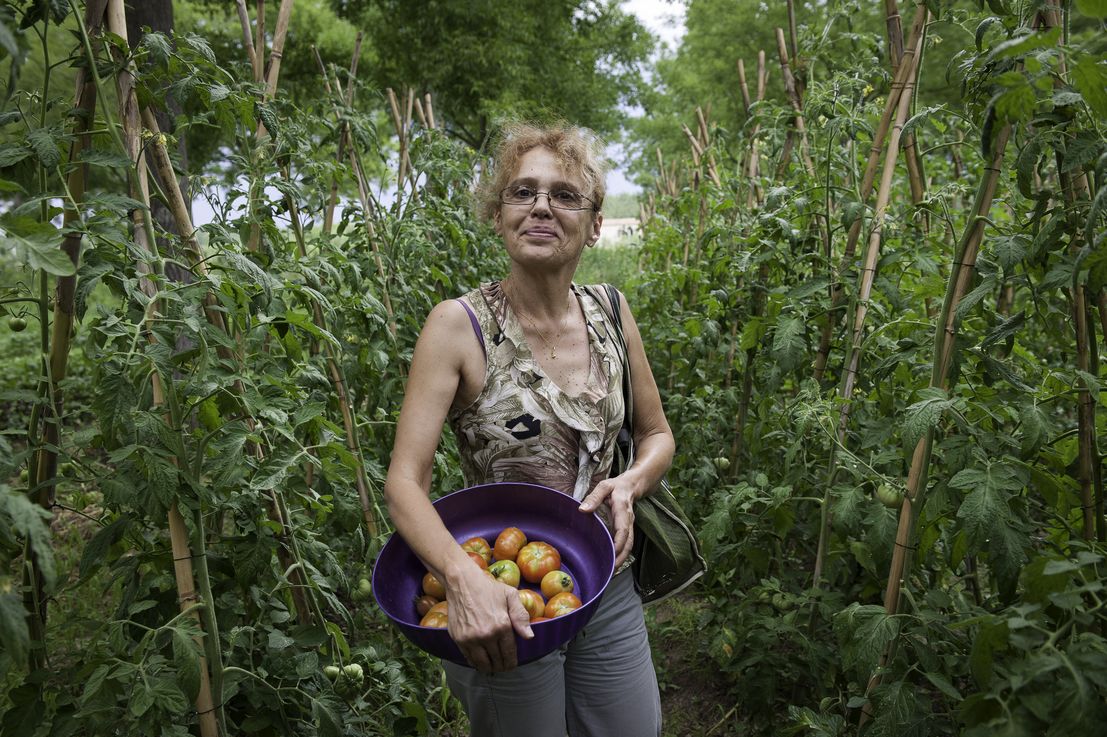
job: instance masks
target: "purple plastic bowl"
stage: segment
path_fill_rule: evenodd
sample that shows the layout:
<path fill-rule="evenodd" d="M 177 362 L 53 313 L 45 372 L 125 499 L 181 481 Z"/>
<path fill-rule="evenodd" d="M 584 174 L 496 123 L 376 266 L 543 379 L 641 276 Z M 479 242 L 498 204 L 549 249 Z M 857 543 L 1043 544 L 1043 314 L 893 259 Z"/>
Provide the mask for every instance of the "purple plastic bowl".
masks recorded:
<path fill-rule="evenodd" d="M 570 496 L 544 486 L 521 483 L 494 483 L 464 489 L 438 499 L 433 505 L 448 529 L 459 543 L 475 536 L 483 536 L 492 544 L 503 529 L 512 526 L 521 528 L 530 540 L 548 542 L 558 549 L 562 558 L 562 568 L 571 575 L 575 583 L 574 593 L 583 601 L 579 609 L 551 620 L 532 624 L 534 637 L 528 641 L 516 636 L 517 660 L 522 664 L 538 659 L 564 644 L 583 628 L 594 613 L 614 571 L 614 546 L 609 530 L 595 514 L 585 514 L 578 511 L 579 502 Z M 400 536 L 394 533 L 379 554 L 374 568 L 372 584 L 374 596 L 383 611 L 413 643 L 430 654 L 463 665 L 469 664 L 445 629 L 422 627 L 413 602 L 422 593 L 420 584 L 427 569 Z"/>

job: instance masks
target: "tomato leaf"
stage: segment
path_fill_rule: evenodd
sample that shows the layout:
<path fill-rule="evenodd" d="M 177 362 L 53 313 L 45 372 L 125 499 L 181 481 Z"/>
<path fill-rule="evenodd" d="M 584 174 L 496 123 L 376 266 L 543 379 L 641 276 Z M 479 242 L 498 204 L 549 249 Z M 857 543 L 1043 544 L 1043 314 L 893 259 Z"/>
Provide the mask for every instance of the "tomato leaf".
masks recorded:
<path fill-rule="evenodd" d="M 1107 0 L 1076 0 L 1076 6 L 1080 13 L 1088 17 L 1098 19 L 1107 18 Z"/>
<path fill-rule="evenodd" d="M 54 169 L 61 161 L 61 154 L 54 138 L 49 129 L 39 128 L 30 131 L 27 135 L 27 141 L 41 164 L 47 169 Z"/>
<path fill-rule="evenodd" d="M 865 670 L 875 666 L 887 646 L 899 635 L 899 620 L 888 614 L 883 606 L 853 603 L 834 617 L 834 627 L 844 645 L 842 653 L 844 666 L 848 668 L 858 668 Z"/>
<path fill-rule="evenodd" d="M 172 646 L 173 656 L 181 686 L 185 694 L 190 700 L 194 700 L 199 691 L 201 682 L 201 664 L 198 644 L 192 637 L 178 628 L 172 628 Z"/>
<path fill-rule="evenodd" d="M 328 703 L 320 699 L 312 699 L 312 712 L 319 730 L 319 734 L 325 737 L 342 737 L 343 732 L 341 719 Z"/>
<path fill-rule="evenodd" d="M 14 592 L 0 593 L 0 645 L 11 658 L 14 663 L 21 665 L 25 663 L 30 646 L 30 640 L 27 625 L 27 614 L 20 595 Z"/>

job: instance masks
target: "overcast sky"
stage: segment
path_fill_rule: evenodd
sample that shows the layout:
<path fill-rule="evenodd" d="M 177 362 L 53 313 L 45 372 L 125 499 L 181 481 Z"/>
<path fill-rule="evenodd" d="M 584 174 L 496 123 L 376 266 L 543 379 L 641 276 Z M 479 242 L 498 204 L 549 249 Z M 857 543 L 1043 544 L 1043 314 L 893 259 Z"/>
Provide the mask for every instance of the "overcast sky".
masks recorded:
<path fill-rule="evenodd" d="M 658 37 L 660 42 L 674 48 L 683 32 L 683 3 L 678 0 L 623 0 L 622 8 L 636 15 L 645 26 Z M 621 168 L 615 168 L 608 174 L 607 185 L 609 194 L 634 193 L 640 189 L 628 180 Z M 619 147 L 611 146 L 608 150 L 608 155 L 617 162 L 616 166 L 621 167 L 623 153 Z"/>

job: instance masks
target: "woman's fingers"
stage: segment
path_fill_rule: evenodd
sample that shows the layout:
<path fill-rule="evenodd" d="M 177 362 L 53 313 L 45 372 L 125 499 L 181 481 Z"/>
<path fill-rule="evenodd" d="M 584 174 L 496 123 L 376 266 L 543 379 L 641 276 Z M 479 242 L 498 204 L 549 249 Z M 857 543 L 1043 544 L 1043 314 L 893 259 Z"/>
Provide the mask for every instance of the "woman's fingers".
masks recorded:
<path fill-rule="evenodd" d="M 597 484 L 595 488 L 582 501 L 579 507 L 580 511 L 585 512 L 594 512 L 612 492 L 614 485 L 610 480 L 603 480 Z"/>
<path fill-rule="evenodd" d="M 494 584 L 502 598 L 493 597 L 488 600 L 492 607 L 475 617 L 458 616 L 458 622 L 450 624 L 457 629 L 456 634 L 451 632 L 462 653 L 474 668 L 485 673 L 509 671 L 517 666 L 516 633 L 525 638 L 534 637 L 529 622 L 529 615 L 520 601 L 516 590 L 503 584 Z"/>

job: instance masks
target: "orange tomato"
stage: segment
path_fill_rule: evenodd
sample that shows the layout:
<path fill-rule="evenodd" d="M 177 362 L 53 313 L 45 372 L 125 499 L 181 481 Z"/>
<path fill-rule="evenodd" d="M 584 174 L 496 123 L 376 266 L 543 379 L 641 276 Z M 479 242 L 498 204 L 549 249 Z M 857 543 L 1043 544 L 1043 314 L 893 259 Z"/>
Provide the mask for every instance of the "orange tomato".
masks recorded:
<path fill-rule="evenodd" d="M 572 578 L 565 572 L 561 570 L 556 570 L 548 572 L 541 580 L 540 587 L 543 595 L 548 599 L 559 593 L 566 592 L 573 592 L 574 588 L 574 584 Z"/>
<path fill-rule="evenodd" d="M 497 560 L 515 560 L 521 548 L 527 544 L 527 537 L 518 527 L 508 527 L 503 530 L 496 539 L 493 551 L 494 555 Z"/>
<path fill-rule="evenodd" d="M 448 625 L 448 617 L 446 613 L 440 611 L 438 612 L 430 612 L 421 619 L 420 625 L 425 627 L 440 628 L 446 628 Z"/>
<path fill-rule="evenodd" d="M 439 612 L 448 615 L 448 601 L 442 601 L 437 603 L 432 606 L 428 613 L 434 613 Z"/>
<path fill-rule="evenodd" d="M 529 589 L 519 589 L 519 597 L 521 602 L 528 613 L 531 621 L 538 617 L 543 616 L 545 608 L 545 602 L 541 595 L 536 591 Z"/>
<path fill-rule="evenodd" d="M 445 587 L 434 574 L 428 571 L 423 578 L 422 582 L 422 586 L 424 593 L 438 600 L 443 600 L 447 597 Z"/>
<path fill-rule="evenodd" d="M 425 616 L 438 601 L 437 599 L 428 595 L 424 595 L 416 598 L 415 603 L 416 610 L 419 616 L 421 617 Z"/>
<path fill-rule="evenodd" d="M 531 583 L 539 583 L 549 572 L 558 570 L 561 565 L 561 557 L 558 551 L 551 545 L 544 542 L 537 541 L 528 543 L 519 550 L 516 560 L 520 570 L 522 578 Z"/>
<path fill-rule="evenodd" d="M 563 592 L 552 597 L 547 603 L 544 612 L 545 617 L 553 618 L 567 614 L 581 607 L 583 602 L 575 595 L 567 592 Z"/>
<path fill-rule="evenodd" d="M 461 546 L 466 552 L 475 553 L 481 556 L 486 566 L 492 562 L 492 549 L 487 540 L 482 537 L 473 537 L 461 544 Z"/>
<path fill-rule="evenodd" d="M 470 551 L 466 551 L 469 558 L 475 562 L 477 566 L 483 569 L 487 569 L 487 564 L 483 557 L 478 553 Z"/>

